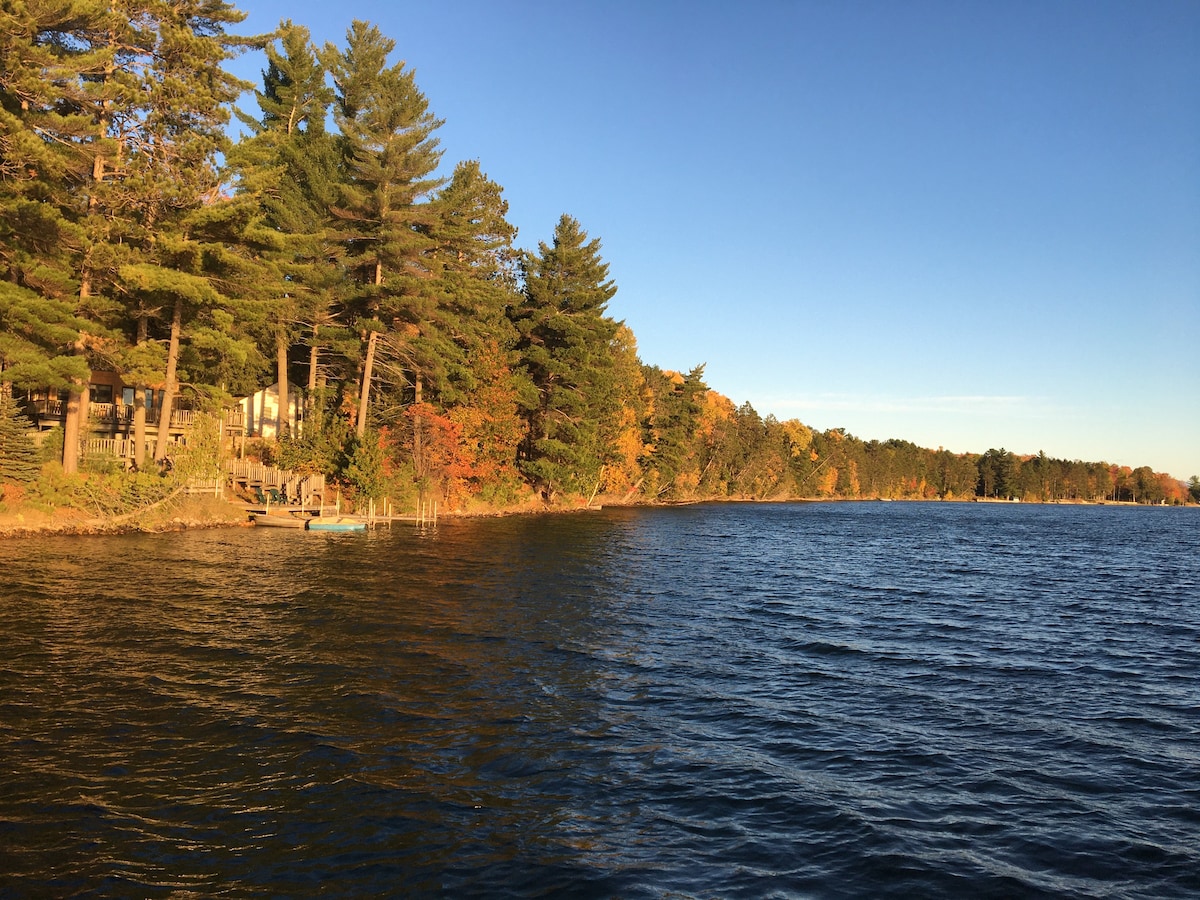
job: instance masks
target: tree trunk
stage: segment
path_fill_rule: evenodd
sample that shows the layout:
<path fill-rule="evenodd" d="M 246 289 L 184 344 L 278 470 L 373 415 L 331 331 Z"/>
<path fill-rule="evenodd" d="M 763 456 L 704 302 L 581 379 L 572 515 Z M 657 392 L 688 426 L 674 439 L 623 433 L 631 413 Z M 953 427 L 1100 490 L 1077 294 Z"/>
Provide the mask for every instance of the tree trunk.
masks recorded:
<path fill-rule="evenodd" d="M 356 436 L 362 438 L 365 432 L 370 388 L 373 372 L 373 367 L 377 337 L 377 333 L 373 331 L 369 333 L 367 351 L 364 363 L 356 429 Z M 383 285 L 383 270 L 382 261 L 377 258 L 374 263 L 373 282 L 376 286 Z M 373 303 L 371 309 L 374 316 L 375 309 Z"/>
<path fill-rule="evenodd" d="M 320 428 L 321 417 L 315 414 L 315 406 L 317 394 L 319 358 L 319 352 L 317 344 L 318 326 L 314 324 L 312 328 L 312 342 L 310 346 L 307 391 L 307 395 L 305 399 L 306 425 L 310 435 L 316 433 Z"/>
<path fill-rule="evenodd" d="M 146 389 L 138 388 L 136 392 L 133 416 L 133 443 L 132 462 L 135 469 L 140 471 L 145 463 L 146 427 L 147 414 L 144 394 Z"/>
<path fill-rule="evenodd" d="M 146 385 L 140 383 L 135 385 L 133 420 L 133 445 L 132 462 L 135 469 L 139 471 L 145 466 L 146 424 L 147 414 L 145 398 Z M 139 346 L 145 343 L 148 337 L 148 321 L 146 315 L 138 317 L 137 332 L 137 342 Z"/>
<path fill-rule="evenodd" d="M 80 442 L 89 413 L 89 379 L 82 384 L 80 393 L 76 393 L 77 384 L 71 386 L 64 418 L 63 471 L 68 474 L 77 473 L 80 451 Z M 92 159 L 92 188 L 88 196 L 88 210 L 94 213 L 98 202 L 95 186 L 102 183 L 105 175 L 105 160 L 99 154 Z M 79 297 L 83 301 L 92 295 L 92 276 L 89 259 L 85 256 L 80 271 Z M 97 136 L 104 139 L 110 120 L 106 104 L 102 104 Z M 104 79 L 110 78 L 112 66 L 105 66 Z M 81 341 L 76 347 L 77 353 L 83 350 Z"/>
<path fill-rule="evenodd" d="M 277 397 L 278 401 L 276 428 L 276 440 L 281 440 L 290 434 L 288 375 L 288 345 L 286 331 L 281 328 L 277 333 L 276 340 L 278 387 Z"/>
<path fill-rule="evenodd" d="M 169 441 L 170 424 L 177 387 L 176 381 L 183 308 L 183 299 L 177 297 L 174 308 L 169 341 L 163 397 L 159 414 L 158 433 L 154 457 L 159 463 L 166 458 Z"/>
<path fill-rule="evenodd" d="M 312 325 L 312 342 L 308 348 L 308 402 L 312 403 L 313 396 L 317 391 L 317 371 L 320 366 L 320 351 L 317 347 L 317 330 L 321 327 L 318 325 Z"/>
<path fill-rule="evenodd" d="M 319 350 L 317 345 L 318 329 L 319 326 L 313 325 L 313 340 L 310 346 L 308 377 L 307 388 L 310 396 L 310 400 L 317 387 L 317 382 L 319 362 Z"/>
<path fill-rule="evenodd" d="M 377 336 L 377 332 L 372 331 L 369 335 L 364 367 L 356 427 L 356 434 L 358 438 L 362 438 L 365 432 L 370 386 L 372 378 Z"/>
<path fill-rule="evenodd" d="M 414 469 L 423 480 L 425 473 L 425 462 L 423 458 L 423 446 L 420 415 L 416 415 L 413 420 L 413 447 Z M 414 404 L 419 407 L 423 399 L 423 384 L 421 378 L 418 373 L 414 378 Z"/>
<path fill-rule="evenodd" d="M 65 474 L 73 474 L 78 471 L 81 437 L 83 430 L 83 424 L 86 420 L 89 401 L 88 385 L 86 381 L 81 385 L 75 384 L 70 387 L 64 419 L 62 468 Z"/>
<path fill-rule="evenodd" d="M 80 451 L 80 440 L 88 414 L 88 388 L 91 373 L 81 384 L 77 382 L 70 385 L 64 417 L 64 427 L 62 463 L 64 473 L 72 474 L 78 471 Z M 83 299 L 89 296 L 88 286 L 86 278 L 81 285 L 80 295 Z M 82 353 L 84 349 L 82 336 L 74 345 L 75 353 Z"/>

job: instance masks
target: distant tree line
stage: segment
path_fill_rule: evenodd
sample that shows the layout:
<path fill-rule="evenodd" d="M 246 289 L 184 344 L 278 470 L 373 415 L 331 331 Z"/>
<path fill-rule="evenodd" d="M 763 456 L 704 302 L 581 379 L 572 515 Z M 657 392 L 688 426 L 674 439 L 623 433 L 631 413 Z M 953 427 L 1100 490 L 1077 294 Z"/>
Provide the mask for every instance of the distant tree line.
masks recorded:
<path fill-rule="evenodd" d="M 286 20 L 271 36 L 241 37 L 228 33 L 245 15 L 221 0 L 109 3 L 12 1 L 0 8 L 0 382 L 6 395 L 38 387 L 67 392 L 63 471 L 76 471 L 91 372 L 116 371 L 127 386 L 162 390 L 163 416 L 179 401 L 211 410 L 275 380 L 286 410 L 290 383 L 304 385 L 305 423 L 298 435 L 280 418 L 281 441 L 259 451 L 287 465 L 321 469 L 363 495 L 428 493 L 452 503 L 511 503 L 535 493 L 550 502 L 606 495 L 634 501 L 806 497 L 1101 499 L 1175 503 L 1187 496 L 1183 487 L 1154 472 L 989 451 L 981 456 L 923 449 L 905 441 L 862 441 L 837 429 L 818 433 L 796 420 L 782 422 L 730 401 L 705 385 L 702 365 L 680 374 L 642 363 L 631 329 L 606 313 L 616 288 L 596 240 L 566 214 L 534 251 L 517 248 L 502 189 L 471 159 L 441 175 L 440 125 L 411 70 L 391 60 L 395 44 L 370 23 L 354 21 L 341 45 L 315 46 L 307 29 Z M 244 84 L 223 68 L 233 55 L 256 47 L 267 53 L 261 85 Z M 244 130 L 235 142 L 228 132 L 232 103 L 253 89 L 258 109 L 237 114 Z M 135 447 L 144 446 L 145 412 L 138 404 Z M 169 452 L 164 428 L 154 456 Z"/>

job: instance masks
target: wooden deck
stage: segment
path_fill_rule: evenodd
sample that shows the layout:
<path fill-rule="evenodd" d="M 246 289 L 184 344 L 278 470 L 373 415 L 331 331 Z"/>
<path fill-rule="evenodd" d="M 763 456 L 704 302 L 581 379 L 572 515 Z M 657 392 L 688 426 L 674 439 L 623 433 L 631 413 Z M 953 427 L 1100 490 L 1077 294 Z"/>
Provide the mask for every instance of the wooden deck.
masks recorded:
<path fill-rule="evenodd" d="M 233 484 L 255 495 L 259 504 L 294 508 L 317 507 L 327 502 L 325 476 L 321 473 L 306 475 L 245 459 L 231 459 L 226 462 L 226 469 Z"/>

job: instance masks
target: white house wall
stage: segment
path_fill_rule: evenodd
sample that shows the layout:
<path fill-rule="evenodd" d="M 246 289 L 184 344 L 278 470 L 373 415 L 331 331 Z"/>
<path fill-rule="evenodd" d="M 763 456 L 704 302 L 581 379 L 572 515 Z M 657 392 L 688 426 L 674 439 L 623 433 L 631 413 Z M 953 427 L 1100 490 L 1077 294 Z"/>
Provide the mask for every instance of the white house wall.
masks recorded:
<path fill-rule="evenodd" d="M 245 432 L 247 436 L 274 440 L 278 437 L 276 428 L 279 407 L 278 382 L 239 401 L 243 411 L 245 424 Z M 288 424 L 293 434 L 298 434 L 302 429 L 302 401 L 300 388 L 289 383 L 288 400 Z"/>

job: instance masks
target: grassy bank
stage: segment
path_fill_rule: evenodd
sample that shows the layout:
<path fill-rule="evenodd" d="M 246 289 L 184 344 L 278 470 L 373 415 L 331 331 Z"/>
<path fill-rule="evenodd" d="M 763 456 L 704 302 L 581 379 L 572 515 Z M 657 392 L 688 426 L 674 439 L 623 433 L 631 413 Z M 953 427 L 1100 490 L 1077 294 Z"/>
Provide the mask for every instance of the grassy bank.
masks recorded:
<path fill-rule="evenodd" d="M 26 505 L 13 506 L 6 504 L 0 510 L 0 538 L 30 537 L 49 534 L 70 535 L 113 534 L 135 532 L 170 532 L 193 528 L 226 527 L 246 524 L 247 517 L 243 507 L 213 496 L 189 496 L 180 491 L 148 507 L 119 515 L 94 516 L 78 509 L 62 508 L 47 511 Z"/>

